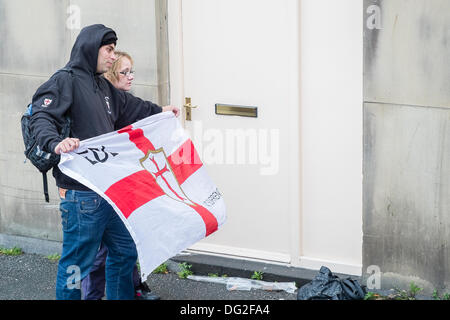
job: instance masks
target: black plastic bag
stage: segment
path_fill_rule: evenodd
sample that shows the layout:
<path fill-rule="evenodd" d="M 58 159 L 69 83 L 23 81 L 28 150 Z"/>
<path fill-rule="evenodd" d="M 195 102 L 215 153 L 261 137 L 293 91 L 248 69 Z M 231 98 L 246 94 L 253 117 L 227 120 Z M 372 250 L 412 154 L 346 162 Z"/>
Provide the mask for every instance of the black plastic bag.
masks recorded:
<path fill-rule="evenodd" d="M 319 274 L 309 283 L 301 287 L 298 291 L 297 296 L 297 300 L 363 300 L 366 293 L 365 287 L 360 285 L 357 280 L 349 278 L 342 280 L 337 276 L 333 275 L 331 271 L 326 267 L 322 266 L 320 269 Z"/>

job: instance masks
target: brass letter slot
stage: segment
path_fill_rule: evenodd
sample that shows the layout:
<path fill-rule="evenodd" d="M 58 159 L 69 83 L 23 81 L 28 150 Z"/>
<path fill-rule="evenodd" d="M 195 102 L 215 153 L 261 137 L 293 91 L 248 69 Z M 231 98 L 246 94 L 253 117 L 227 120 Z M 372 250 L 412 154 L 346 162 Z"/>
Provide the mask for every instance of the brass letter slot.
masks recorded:
<path fill-rule="evenodd" d="M 252 117 L 257 118 L 258 116 L 257 111 L 258 107 L 242 106 L 231 105 L 221 104 L 216 104 L 215 106 L 216 114 L 219 115 L 230 115 L 248 117 Z"/>

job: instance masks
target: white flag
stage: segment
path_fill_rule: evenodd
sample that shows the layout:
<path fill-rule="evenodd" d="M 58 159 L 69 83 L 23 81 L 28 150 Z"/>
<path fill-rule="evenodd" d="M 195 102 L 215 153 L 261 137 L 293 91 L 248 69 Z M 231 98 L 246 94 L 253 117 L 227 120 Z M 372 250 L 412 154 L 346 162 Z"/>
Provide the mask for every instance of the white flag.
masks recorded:
<path fill-rule="evenodd" d="M 96 192 L 108 201 L 122 219 L 136 244 L 140 265 L 143 280 L 159 265 L 217 230 L 226 221 L 226 210 L 222 195 L 208 175 L 190 139 L 172 112 L 165 112 L 147 118 L 120 130 L 82 141 L 79 148 L 73 152 L 61 155 L 59 167 L 62 172 Z"/>

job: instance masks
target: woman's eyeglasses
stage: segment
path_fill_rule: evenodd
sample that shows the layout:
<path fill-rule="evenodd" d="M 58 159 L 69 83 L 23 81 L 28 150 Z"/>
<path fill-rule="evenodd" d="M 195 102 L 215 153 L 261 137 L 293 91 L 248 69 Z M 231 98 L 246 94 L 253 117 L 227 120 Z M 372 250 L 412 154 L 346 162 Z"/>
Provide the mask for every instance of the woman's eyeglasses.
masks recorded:
<path fill-rule="evenodd" d="M 127 77 L 132 76 L 130 75 L 134 76 L 135 71 L 133 70 L 129 71 L 125 71 L 119 72 L 121 74 Z"/>

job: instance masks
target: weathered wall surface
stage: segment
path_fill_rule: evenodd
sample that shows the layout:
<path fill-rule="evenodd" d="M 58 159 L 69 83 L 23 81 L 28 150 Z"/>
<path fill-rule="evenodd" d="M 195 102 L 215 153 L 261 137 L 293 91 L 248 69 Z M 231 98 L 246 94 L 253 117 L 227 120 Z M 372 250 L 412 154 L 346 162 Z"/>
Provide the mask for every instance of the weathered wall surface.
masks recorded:
<path fill-rule="evenodd" d="M 163 105 L 167 103 L 168 82 L 167 73 L 167 51 L 157 49 L 167 47 L 166 31 L 164 21 L 166 0 L 135 0 L 131 2 L 103 0 L 94 1 L 78 0 L 40 0 L 36 1 L 16 0 L 0 0 L 0 33 L 1 37 L 0 54 L 0 234 L 30 237 L 61 241 L 59 202 L 54 179 L 49 171 L 50 204 L 44 202 L 41 174 L 29 163 L 24 164 L 23 145 L 20 127 L 20 118 L 35 91 L 55 71 L 64 66 L 69 59 L 71 48 L 81 28 L 94 23 L 101 23 L 113 28 L 117 32 L 119 40 L 117 48 L 129 52 L 134 59 L 136 72 L 134 93 L 142 98 L 154 101 Z"/>
<path fill-rule="evenodd" d="M 450 289 L 450 70 L 449 66 L 450 48 L 450 1 L 444 0 L 365 0 L 364 51 L 364 161 L 363 270 L 372 265 L 379 266 L 382 276 L 382 288 L 408 284 L 413 281 L 429 291 Z"/>

